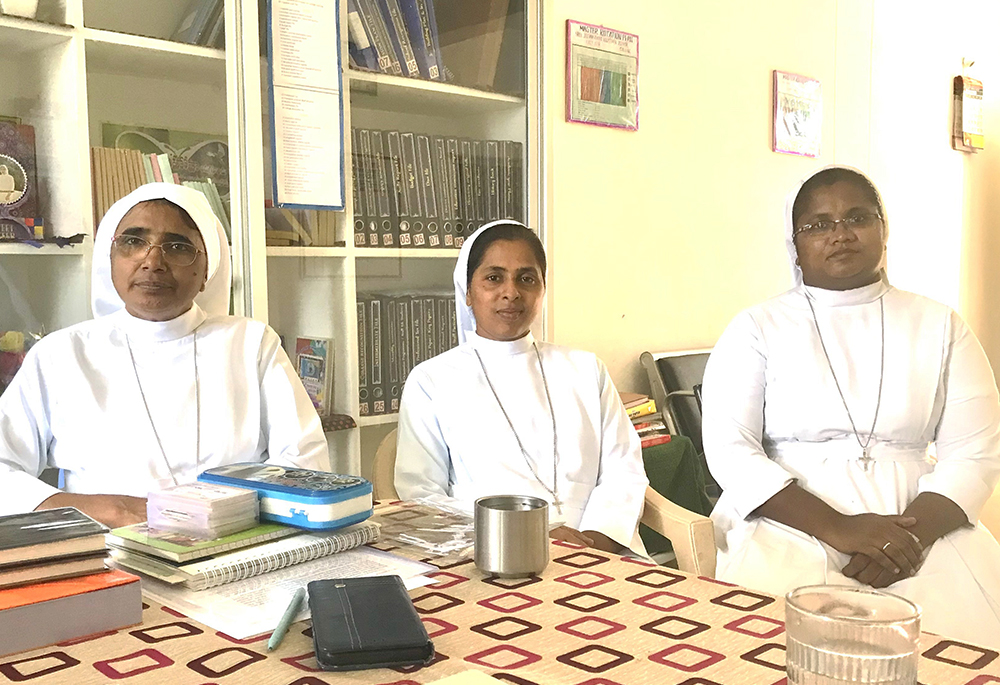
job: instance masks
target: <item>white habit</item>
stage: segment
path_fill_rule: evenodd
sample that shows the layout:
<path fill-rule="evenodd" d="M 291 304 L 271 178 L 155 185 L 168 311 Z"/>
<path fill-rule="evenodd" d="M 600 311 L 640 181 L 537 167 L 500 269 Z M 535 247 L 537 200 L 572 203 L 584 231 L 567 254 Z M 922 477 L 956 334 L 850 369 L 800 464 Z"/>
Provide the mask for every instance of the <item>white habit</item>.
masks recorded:
<path fill-rule="evenodd" d="M 401 499 L 448 498 L 470 511 L 476 497 L 499 494 L 533 495 L 553 503 L 551 494 L 535 479 L 491 390 L 474 351 L 479 351 L 490 379 L 540 480 L 551 490 L 553 483 L 553 431 L 549 406 L 533 344 L 538 345 L 555 413 L 558 459 L 556 492 L 562 504 L 562 515 L 550 506 L 550 517 L 578 530 L 596 530 L 639 553 L 645 553 L 637 529 L 647 483 L 638 440 L 604 364 L 594 354 L 536 341 L 530 334 L 513 342 L 490 341 L 468 331 L 466 343 L 418 365 L 408 377 L 402 393 L 395 477 L 396 487 Z"/>
<path fill-rule="evenodd" d="M 95 319 L 50 334 L 31 348 L 13 381 L 0 398 L 0 515 L 29 511 L 58 491 L 35 478 L 46 468 L 64 469 L 66 492 L 144 496 L 151 490 L 194 480 L 203 469 L 234 462 L 263 461 L 323 470 L 329 467 L 326 441 L 319 419 L 274 331 L 261 322 L 227 315 L 230 283 L 229 256 L 225 235 L 203 195 L 182 186 L 158 183 L 144 185 L 111 207 L 95 238 L 92 297 Z M 129 315 L 110 278 L 111 239 L 122 217 L 137 203 L 156 198 L 167 199 L 186 210 L 204 238 L 208 262 L 207 285 L 187 312 L 168 322 L 150 322 Z"/>
<path fill-rule="evenodd" d="M 712 515 L 719 550 L 717 578 L 778 594 L 809 584 L 860 584 L 840 573 L 850 557 L 797 530 L 752 513 L 792 481 L 844 514 L 900 514 L 921 492 L 934 492 L 953 500 L 974 524 L 1000 477 L 1000 402 L 990 365 L 976 337 L 956 313 L 944 305 L 888 285 L 884 280 L 850 291 L 833 291 L 803 286 L 797 272 L 797 287 L 739 314 L 722 335 L 709 360 L 704 380 L 703 438 L 709 467 L 724 491 Z M 1000 547 L 982 524 L 963 526 L 933 543 L 916 575 L 885 588 L 918 603 L 923 609 L 922 630 L 1000 648 Z M 880 297 L 884 301 L 885 325 L 884 378 L 868 468 L 844 406 L 845 401 L 863 442 L 869 434 L 878 402 L 881 355 Z M 812 297 L 820 330 L 844 398 L 838 392 L 805 297 Z"/>

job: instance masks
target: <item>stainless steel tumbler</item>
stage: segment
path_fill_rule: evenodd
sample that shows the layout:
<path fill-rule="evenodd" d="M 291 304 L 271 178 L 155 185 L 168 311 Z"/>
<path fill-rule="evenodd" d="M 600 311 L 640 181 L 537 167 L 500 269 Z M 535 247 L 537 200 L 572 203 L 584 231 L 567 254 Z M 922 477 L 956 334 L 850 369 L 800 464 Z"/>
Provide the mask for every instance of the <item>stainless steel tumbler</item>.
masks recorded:
<path fill-rule="evenodd" d="M 498 495 L 476 499 L 474 516 L 475 534 L 475 565 L 484 572 L 503 578 L 517 578 L 541 573 L 547 565 L 549 557 L 548 522 L 548 502 L 536 497 L 516 495 Z"/>

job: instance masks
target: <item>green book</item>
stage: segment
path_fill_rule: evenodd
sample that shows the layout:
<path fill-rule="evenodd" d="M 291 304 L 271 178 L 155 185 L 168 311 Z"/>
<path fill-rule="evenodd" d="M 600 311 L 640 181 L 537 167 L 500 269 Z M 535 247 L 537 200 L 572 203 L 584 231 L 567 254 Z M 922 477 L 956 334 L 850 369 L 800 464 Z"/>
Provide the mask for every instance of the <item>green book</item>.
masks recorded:
<path fill-rule="evenodd" d="M 189 537 L 178 533 L 148 529 L 148 524 L 144 522 L 114 529 L 108 536 L 109 543 L 123 549 L 132 550 L 170 560 L 176 563 L 183 563 L 216 555 L 221 553 L 240 549 L 268 541 L 301 533 L 301 529 L 275 523 L 263 523 L 246 530 L 213 540 L 206 540 Z"/>

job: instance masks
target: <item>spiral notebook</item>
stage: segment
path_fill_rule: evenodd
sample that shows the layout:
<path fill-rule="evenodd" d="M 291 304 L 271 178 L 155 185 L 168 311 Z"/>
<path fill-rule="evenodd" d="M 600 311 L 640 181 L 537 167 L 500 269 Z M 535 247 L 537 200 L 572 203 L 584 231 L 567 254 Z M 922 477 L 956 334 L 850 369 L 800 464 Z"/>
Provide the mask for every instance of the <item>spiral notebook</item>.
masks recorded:
<path fill-rule="evenodd" d="M 379 524 L 369 521 L 328 533 L 304 533 L 186 564 L 173 564 L 166 560 L 142 554 L 133 550 L 112 548 L 112 557 L 117 564 L 149 575 L 171 584 L 183 584 L 189 589 L 197 591 L 229 583 L 351 549 L 379 540 Z"/>

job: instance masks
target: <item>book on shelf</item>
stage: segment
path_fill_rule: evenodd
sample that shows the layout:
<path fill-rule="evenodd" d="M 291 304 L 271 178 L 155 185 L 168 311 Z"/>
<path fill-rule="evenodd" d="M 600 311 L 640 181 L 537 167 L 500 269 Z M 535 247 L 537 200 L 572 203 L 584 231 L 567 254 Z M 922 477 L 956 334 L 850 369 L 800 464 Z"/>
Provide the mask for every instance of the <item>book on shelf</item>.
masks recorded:
<path fill-rule="evenodd" d="M 317 412 L 321 417 L 330 413 L 330 407 L 334 372 L 332 352 L 332 343 L 331 339 L 305 338 L 296 338 L 295 358 L 296 370 Z"/>
<path fill-rule="evenodd" d="M 0 588 L 5 588 L 63 578 L 83 575 L 100 572 L 106 570 L 105 561 L 107 550 L 103 548 L 99 551 L 67 555 L 57 558 L 38 561 L 21 562 L 0 567 Z"/>
<path fill-rule="evenodd" d="M 403 76 L 416 77 L 420 76 L 413 49 L 398 0 L 376 0 L 388 33 L 390 43 L 400 64 Z"/>
<path fill-rule="evenodd" d="M 118 570 L 109 570 L 105 572 L 0 590 L 0 657 L 139 624 L 142 620 L 142 601 L 139 578 L 132 574 Z"/>
<path fill-rule="evenodd" d="M 645 402 L 649 399 L 649 396 L 645 394 L 630 392 L 620 392 L 619 395 L 622 402 L 626 409 L 636 406 Z"/>
<path fill-rule="evenodd" d="M 647 400 L 626 409 L 626 411 L 630 419 L 634 419 L 638 417 L 646 416 L 656 412 L 655 400 L 651 399 L 647 399 Z"/>
<path fill-rule="evenodd" d="M 380 71 L 377 53 L 366 29 L 357 6 L 357 0 L 347 0 L 347 13 L 349 56 L 355 63 L 351 66 L 370 71 Z"/>
<path fill-rule="evenodd" d="M 182 584 L 189 589 L 197 591 L 260 575 L 283 568 L 358 547 L 379 540 L 379 527 L 377 523 L 367 521 L 332 532 L 310 532 L 268 542 L 189 563 L 173 564 L 162 558 L 145 555 L 134 550 L 113 547 L 112 553 L 115 563 L 173 584 Z"/>
<path fill-rule="evenodd" d="M 672 436 L 668 433 L 654 433 L 641 437 L 640 441 L 642 449 L 671 442 Z"/>
<path fill-rule="evenodd" d="M 375 51 L 378 66 L 380 71 L 388 74 L 399 75 L 403 73 L 401 64 L 391 41 L 388 28 L 378 7 L 378 0 L 355 0 L 360 20 Z"/>
<path fill-rule="evenodd" d="M 175 563 L 184 563 L 255 545 L 272 540 L 287 537 L 302 533 L 301 529 L 276 523 L 261 523 L 249 529 L 211 540 L 196 538 L 177 533 L 150 529 L 146 521 L 128 526 L 113 529 L 108 535 L 108 543 L 115 547 L 162 558 Z"/>
<path fill-rule="evenodd" d="M 420 75 L 423 79 L 444 81 L 444 73 L 441 67 L 439 39 L 433 0 L 398 0 L 410 39 Z"/>
<path fill-rule="evenodd" d="M 356 303 L 358 343 L 359 399 L 359 416 L 370 416 L 372 412 L 370 384 L 368 371 L 369 365 L 368 361 L 369 349 L 367 327 L 368 311 L 367 302 L 360 296 Z"/>

